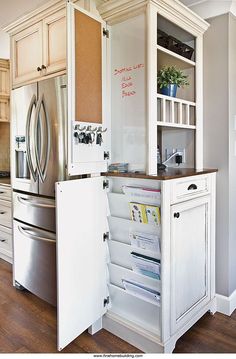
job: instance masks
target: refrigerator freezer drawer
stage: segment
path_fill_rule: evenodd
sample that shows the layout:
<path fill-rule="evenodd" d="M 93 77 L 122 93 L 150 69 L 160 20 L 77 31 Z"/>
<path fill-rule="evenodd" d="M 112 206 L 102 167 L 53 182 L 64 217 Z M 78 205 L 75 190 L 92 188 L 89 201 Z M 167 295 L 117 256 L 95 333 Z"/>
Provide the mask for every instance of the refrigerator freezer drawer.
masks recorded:
<path fill-rule="evenodd" d="M 24 287 L 42 299 L 53 305 L 56 305 L 56 236 L 55 234 L 26 225 L 14 220 L 13 224 L 14 226 L 14 262 L 15 280 Z"/>
<path fill-rule="evenodd" d="M 55 200 L 46 198 L 23 194 L 15 192 L 13 194 L 13 215 L 14 219 L 20 220 L 20 221 L 28 223 L 31 225 L 42 228 L 49 231 L 56 232 L 55 218 Z"/>
<path fill-rule="evenodd" d="M 3 200 L 0 200 L 0 225 L 5 226 L 11 228 L 12 228 L 12 215 L 11 202 Z"/>

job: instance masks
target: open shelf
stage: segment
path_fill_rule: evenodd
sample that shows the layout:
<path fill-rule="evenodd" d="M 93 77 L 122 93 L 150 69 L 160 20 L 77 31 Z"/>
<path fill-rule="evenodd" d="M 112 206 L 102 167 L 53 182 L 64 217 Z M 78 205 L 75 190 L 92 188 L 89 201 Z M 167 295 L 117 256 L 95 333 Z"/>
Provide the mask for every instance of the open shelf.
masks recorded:
<path fill-rule="evenodd" d="M 190 129 L 196 129 L 195 122 L 195 115 L 196 103 L 178 98 L 174 97 L 166 96 L 158 93 L 157 96 L 158 105 L 159 109 L 158 116 L 160 120 L 156 122 L 158 126 L 173 127 L 177 128 Z"/>
<path fill-rule="evenodd" d="M 182 70 L 185 69 L 195 67 L 196 63 L 195 62 L 184 57 L 161 46 L 157 44 L 157 48 L 158 66 L 162 67 L 163 66 L 168 66 L 177 65 L 175 66 Z"/>

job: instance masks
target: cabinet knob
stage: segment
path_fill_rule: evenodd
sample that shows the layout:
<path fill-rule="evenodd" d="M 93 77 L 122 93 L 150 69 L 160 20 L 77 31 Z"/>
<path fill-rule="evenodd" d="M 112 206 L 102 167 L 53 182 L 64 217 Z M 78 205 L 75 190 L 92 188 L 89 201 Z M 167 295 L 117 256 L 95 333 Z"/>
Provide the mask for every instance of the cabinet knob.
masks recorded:
<path fill-rule="evenodd" d="M 179 218 L 180 217 L 180 213 L 179 212 L 175 212 L 177 213 L 174 213 L 174 218 Z"/>
<path fill-rule="evenodd" d="M 42 69 L 43 68 L 37 67 L 37 71 L 41 71 Z"/>
<path fill-rule="evenodd" d="M 195 184 L 191 184 L 188 188 L 188 190 L 197 190 L 197 185 Z"/>
<path fill-rule="evenodd" d="M 42 65 L 41 69 L 42 67 L 42 70 L 46 69 L 46 66 L 44 65 Z"/>

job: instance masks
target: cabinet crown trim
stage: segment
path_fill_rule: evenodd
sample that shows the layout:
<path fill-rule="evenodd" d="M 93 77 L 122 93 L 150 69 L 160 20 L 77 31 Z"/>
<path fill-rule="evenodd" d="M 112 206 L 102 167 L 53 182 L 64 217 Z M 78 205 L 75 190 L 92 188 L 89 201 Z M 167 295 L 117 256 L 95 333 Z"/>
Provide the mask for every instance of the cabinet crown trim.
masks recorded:
<path fill-rule="evenodd" d="M 55 12 L 66 7 L 66 3 L 65 0 L 50 0 L 43 5 L 19 18 L 13 22 L 3 27 L 2 28 L 3 31 L 8 33 L 9 35 L 13 35 L 26 28 L 42 20 L 49 15 L 50 15 Z M 76 0 L 72 0 L 73 3 Z"/>
<path fill-rule="evenodd" d="M 202 34 L 206 31 L 209 26 L 209 24 L 198 15 L 191 10 L 179 1 L 177 0 L 109 0 L 98 6 L 98 10 L 103 19 L 110 24 L 117 23 L 119 18 L 122 18 L 130 12 L 130 16 L 134 16 L 134 9 L 140 9 L 144 8 L 150 4 L 156 6 L 158 12 L 165 17 L 174 22 L 178 22 L 179 26 L 186 28 L 191 29 L 191 33 L 198 35 Z"/>

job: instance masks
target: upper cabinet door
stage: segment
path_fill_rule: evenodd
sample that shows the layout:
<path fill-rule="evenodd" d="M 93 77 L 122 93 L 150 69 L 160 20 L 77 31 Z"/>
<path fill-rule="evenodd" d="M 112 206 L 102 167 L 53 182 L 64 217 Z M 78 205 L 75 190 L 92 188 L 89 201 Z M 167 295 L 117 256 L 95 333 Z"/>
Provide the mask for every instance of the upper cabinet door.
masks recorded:
<path fill-rule="evenodd" d="M 107 212 L 107 194 L 103 187 L 103 177 L 96 177 L 56 183 L 56 203 L 57 225 L 57 272 L 58 294 L 58 303 L 57 307 L 58 315 L 58 349 L 61 350 L 100 318 L 107 311 L 106 300 L 108 296 L 107 280 L 107 244 L 104 240 L 104 234 L 108 231 Z"/>
<path fill-rule="evenodd" d="M 60 71 L 66 69 L 66 8 L 56 12 L 51 15 L 43 20 L 43 64 L 46 68 L 45 70 L 47 75 L 51 73 Z"/>
<path fill-rule="evenodd" d="M 42 64 L 43 59 L 42 44 L 42 21 L 34 25 L 29 27 L 22 31 L 12 36 L 12 67 L 13 65 L 12 73 L 12 77 L 13 85 L 15 86 L 23 82 L 25 82 L 40 78 L 41 72 L 39 69 Z"/>
<path fill-rule="evenodd" d="M 109 145 L 109 133 L 107 117 L 107 107 L 108 95 L 106 89 L 106 47 L 109 40 L 106 36 L 106 23 L 99 18 L 72 3 L 68 3 L 67 9 L 68 37 L 68 121 L 69 137 L 68 142 L 69 146 L 68 151 L 68 169 L 70 175 L 74 175 L 103 172 L 107 170 L 107 153 Z M 80 137 L 81 133 L 86 133 L 89 137 L 88 143 L 84 142 Z"/>

